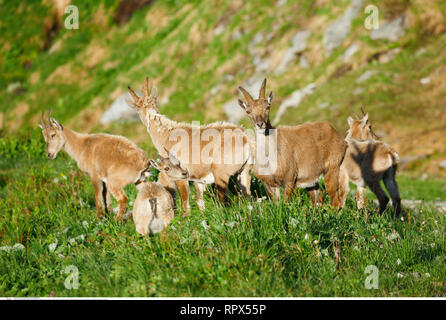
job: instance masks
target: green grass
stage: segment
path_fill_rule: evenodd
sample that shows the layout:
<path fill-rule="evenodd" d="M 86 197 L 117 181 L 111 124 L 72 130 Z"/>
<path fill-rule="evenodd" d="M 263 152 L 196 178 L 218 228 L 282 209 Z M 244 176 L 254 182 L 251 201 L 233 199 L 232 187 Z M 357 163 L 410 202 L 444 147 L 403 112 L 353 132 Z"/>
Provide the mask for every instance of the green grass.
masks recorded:
<path fill-rule="evenodd" d="M 137 235 L 131 220 L 121 225 L 110 217 L 97 221 L 92 185 L 86 175 L 79 172 L 73 160 L 62 152 L 53 162 L 45 158 L 43 140 L 38 130 L 33 130 L 19 138 L 3 137 L 0 141 L 0 213 L 0 247 L 20 243 L 26 247 L 22 251 L 0 252 L 0 296 L 87 296 L 445 296 L 446 262 L 446 215 L 427 208 L 421 212 L 404 210 L 403 220 L 393 218 L 389 209 L 382 216 L 375 214 L 377 207 L 370 203 L 367 210 L 371 215 L 356 211 L 353 199 L 349 196 L 346 209 L 337 212 L 326 205 L 314 211 L 305 192 L 300 192 L 289 202 L 276 204 L 266 200 L 260 203 L 234 198 L 231 206 L 223 207 L 215 200 L 213 191 L 207 194 L 205 212 L 198 211 L 193 201 L 191 215 L 183 219 L 179 213 L 165 231 L 156 236 L 141 238 Z M 425 197 L 438 187 L 440 182 L 414 182 L 407 178 L 400 178 L 400 187 L 403 195 L 416 198 Z M 375 265 L 379 271 L 379 289 L 365 289 L 365 267 Z M 65 288 L 64 283 L 69 275 L 69 266 L 75 266 L 79 273 L 79 288 L 70 290 Z M 126 190 L 131 202 L 136 198 L 136 187 L 130 185 Z M 336 263 L 334 247 L 340 247 L 341 261 Z M 51 252 L 50 243 L 58 246 Z M 21 145 L 15 140 L 28 142 Z"/>

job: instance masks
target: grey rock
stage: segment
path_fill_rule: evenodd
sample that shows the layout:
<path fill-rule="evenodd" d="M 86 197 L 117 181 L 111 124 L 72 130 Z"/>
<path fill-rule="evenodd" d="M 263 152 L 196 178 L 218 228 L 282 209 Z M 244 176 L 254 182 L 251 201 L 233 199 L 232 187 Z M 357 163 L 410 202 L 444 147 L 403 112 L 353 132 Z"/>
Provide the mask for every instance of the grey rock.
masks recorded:
<path fill-rule="evenodd" d="M 439 167 L 446 170 L 446 160 L 444 160 L 439 163 Z"/>
<path fill-rule="evenodd" d="M 239 30 L 236 30 L 232 33 L 231 38 L 234 41 L 236 41 L 243 37 L 243 33 Z"/>
<path fill-rule="evenodd" d="M 293 62 L 295 61 L 299 53 L 303 52 L 307 46 L 307 38 L 311 35 L 311 31 L 307 30 L 303 30 L 305 31 L 300 31 L 295 34 L 292 39 L 292 46 L 285 52 L 284 56 L 275 71 L 275 74 L 280 74 L 286 71 L 287 67 Z"/>
<path fill-rule="evenodd" d="M 344 53 L 343 58 L 343 62 L 345 63 L 349 61 L 359 49 L 359 45 L 356 43 L 355 43 L 348 47 Z"/>
<path fill-rule="evenodd" d="M 354 89 L 352 93 L 355 95 L 358 95 L 364 93 L 365 90 L 363 89 L 364 88 L 358 87 Z"/>
<path fill-rule="evenodd" d="M 278 111 L 273 121 L 274 125 L 278 124 L 280 120 L 283 115 L 289 108 L 293 107 L 297 107 L 305 96 L 312 93 L 315 89 L 315 83 L 311 83 L 302 89 L 294 91 L 287 99 L 285 99 L 279 107 Z"/>
<path fill-rule="evenodd" d="M 393 60 L 398 53 L 401 52 L 401 48 L 396 48 L 391 50 L 390 50 L 379 55 L 377 60 L 378 60 L 379 63 L 387 63 Z"/>
<path fill-rule="evenodd" d="M 105 111 L 100 120 L 101 124 L 105 125 L 120 119 L 124 119 L 132 121 L 139 121 L 139 117 L 135 109 L 134 109 L 128 105 L 127 100 L 132 101 L 132 99 L 129 93 L 124 93 L 117 98 L 111 105 L 108 110 Z M 141 91 L 136 90 L 137 95 L 142 95 Z"/>
<path fill-rule="evenodd" d="M 237 124 L 245 117 L 246 117 L 246 112 L 240 106 L 237 99 L 234 99 L 227 102 L 223 105 L 223 108 L 227 117 L 228 121 L 232 123 Z"/>
<path fill-rule="evenodd" d="M 310 66 L 309 62 L 308 61 L 304 55 L 301 55 L 300 60 L 300 67 L 304 69 L 308 69 Z"/>
<path fill-rule="evenodd" d="M 422 78 L 420 81 L 420 82 L 422 85 L 426 85 L 430 83 L 431 81 L 430 77 L 424 77 L 426 78 Z"/>
<path fill-rule="evenodd" d="M 276 4 L 277 9 L 278 8 L 286 4 L 287 0 L 278 0 Z"/>
<path fill-rule="evenodd" d="M 342 44 L 342 43 L 348 35 L 351 29 L 351 25 L 352 21 L 356 16 L 362 7 L 365 0 L 351 0 L 351 4 L 346 10 L 343 15 L 332 23 L 327 29 L 324 35 L 323 42 L 323 46 L 326 52 L 326 55 L 329 56 L 333 50 Z"/>
<path fill-rule="evenodd" d="M 373 40 L 383 39 L 391 41 L 397 41 L 400 37 L 404 36 L 407 25 L 408 16 L 406 12 L 404 14 L 397 18 L 381 26 L 377 29 L 371 31 L 370 38 Z"/>
<path fill-rule="evenodd" d="M 420 155 L 412 155 L 401 157 L 399 163 L 402 167 L 403 166 L 410 163 L 414 161 L 425 159 L 427 156 L 426 154 L 422 154 Z"/>
<path fill-rule="evenodd" d="M 219 24 L 214 30 L 213 32 L 214 36 L 218 36 L 224 33 L 224 32 L 226 28 L 226 26 L 222 24 Z"/>
<path fill-rule="evenodd" d="M 416 51 L 415 55 L 418 57 L 422 55 L 427 52 L 426 48 L 423 47 Z"/>
<path fill-rule="evenodd" d="M 369 79 L 373 76 L 377 74 L 378 72 L 374 70 L 367 70 L 356 80 L 356 84 L 357 82 L 358 84 L 368 80 Z"/>

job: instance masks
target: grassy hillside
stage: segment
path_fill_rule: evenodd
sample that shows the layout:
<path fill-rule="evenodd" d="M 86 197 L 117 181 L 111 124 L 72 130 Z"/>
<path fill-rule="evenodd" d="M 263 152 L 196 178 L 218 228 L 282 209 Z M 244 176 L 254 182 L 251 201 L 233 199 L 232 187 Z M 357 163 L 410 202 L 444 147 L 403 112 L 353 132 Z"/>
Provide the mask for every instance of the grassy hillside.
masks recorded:
<path fill-rule="evenodd" d="M 296 1 L 287 1 L 279 7 L 273 0 L 256 2 L 232 1 L 157 1 L 136 11 L 127 23 L 116 25 L 113 18 L 120 1 L 72 1 L 79 9 L 79 30 L 68 30 L 63 27 L 64 16 L 56 6 L 60 1 L 30 1 L 17 6 L 4 0 L 0 6 L 2 38 L 0 42 L 1 52 L 0 126 L 4 133 L 20 131 L 24 126 L 36 126 L 40 111 L 51 108 L 57 118 L 79 130 L 88 131 L 107 131 L 126 135 L 140 143 L 148 138 L 140 124 L 117 123 L 104 128 L 97 121 L 114 99 L 126 91 L 127 84 L 138 88 L 147 74 L 159 88 L 163 113 L 180 120 L 196 120 L 207 122 L 226 118 L 222 105 L 238 96 L 237 87 L 252 78 L 268 76 L 269 86 L 275 93 L 273 116 L 281 102 L 293 92 L 313 82 L 317 87 L 315 93 L 305 98 L 298 108 L 287 111 L 281 122 L 289 124 L 312 120 L 329 120 L 343 133 L 346 128 L 346 117 L 364 106 L 384 140 L 393 144 L 402 156 L 421 155 L 419 160 L 404 168 L 419 175 L 427 173 L 433 176 L 446 174 L 437 164 L 446 157 L 445 63 L 446 9 L 444 1 L 418 1 L 398 0 L 369 2 L 378 6 L 381 25 L 404 13 L 408 14 L 407 31 L 397 41 L 371 40 L 369 31 L 364 26 L 365 13 L 361 9 L 352 22 L 352 29 L 340 46 L 327 57 L 322 46 L 324 34 L 331 23 L 342 15 L 351 1 Z M 275 72 L 295 33 L 300 30 L 310 30 L 311 34 L 307 40 L 307 48 L 302 54 L 310 64 L 308 68 L 301 67 L 298 60 L 292 63 L 282 75 Z M 389 63 L 378 63 L 380 56 L 395 48 L 402 50 Z M 343 62 L 342 56 L 351 44 L 356 44 L 359 49 L 348 62 Z M 370 79 L 360 84 L 355 81 L 366 71 L 377 72 Z M 265 71 L 256 71 L 260 60 L 269 62 Z M 18 88 L 8 93 L 7 86 L 18 82 Z M 420 79 L 430 77 L 427 85 L 420 84 Z"/>
<path fill-rule="evenodd" d="M 322 44 L 327 28 L 347 10 L 351 1 L 272 1 L 155 1 L 135 11 L 127 22 L 117 23 L 116 16 L 120 9 L 119 0 L 89 1 L 28 1 L 19 3 L 0 0 L 0 231 L 0 296 L 425 296 L 445 296 L 446 218 L 444 211 L 432 206 L 431 201 L 446 200 L 446 171 L 438 166 L 446 157 L 446 22 L 446 3 L 442 1 L 401 0 L 367 1 L 377 5 L 381 22 L 391 21 L 406 12 L 409 26 L 397 41 L 372 40 L 364 25 L 364 6 L 359 10 L 345 39 L 328 57 Z M 379 217 L 372 193 L 367 193 L 368 207 L 362 212 L 356 210 L 353 193 L 349 196 L 346 209 L 338 212 L 326 205 L 314 211 L 306 194 L 300 190 L 288 203 L 252 202 L 234 196 L 232 205 L 223 208 L 216 200 L 213 188 L 206 198 L 206 211 L 200 212 L 192 201 L 192 214 L 185 219 L 178 215 L 164 233 L 142 240 L 135 234 L 133 221 L 119 224 L 111 217 L 96 221 L 93 187 L 88 177 L 80 172 L 73 160 L 63 153 L 51 161 L 46 158 L 43 138 L 37 126 L 41 111 L 51 108 L 54 118 L 80 132 L 105 132 L 124 135 L 136 142 L 153 157 L 155 150 L 143 125 L 138 122 L 117 121 L 105 126 L 98 121 L 110 105 L 129 86 L 139 89 L 146 75 L 158 87 L 162 112 L 175 120 L 208 122 L 226 119 L 224 104 L 238 97 L 238 85 L 258 87 L 264 76 L 268 78 L 268 90 L 275 91 L 271 119 L 281 104 L 296 90 L 315 83 L 315 91 L 304 98 L 299 106 L 286 111 L 279 123 L 292 124 L 317 120 L 330 121 L 342 135 L 347 129 L 347 117 L 364 106 L 377 134 L 397 149 L 401 157 L 416 156 L 414 160 L 401 166 L 397 177 L 402 198 L 426 201 L 420 208 L 405 208 L 402 219 L 394 219 L 389 210 Z M 305 49 L 280 75 L 276 72 L 296 32 L 310 29 Z M 69 2 L 79 7 L 79 30 L 68 30 L 63 27 L 63 8 Z M 369 264 L 379 269 L 379 289 L 369 290 L 364 286 Z M 70 290 L 64 286 L 70 265 L 79 269 L 79 289 Z M 344 54 L 354 44 L 358 49 L 349 60 L 344 60 Z M 135 186 L 125 188 L 132 204 L 136 196 Z M 255 180 L 253 187 L 260 197 L 265 195 L 259 182 Z M 371 75 L 367 80 L 357 81 L 367 73 Z M 309 67 L 299 63 L 303 56 Z M 241 124 L 252 127 L 247 118 Z"/>
<path fill-rule="evenodd" d="M 132 221 L 120 224 L 110 217 L 97 221 L 92 185 L 88 177 L 77 170 L 76 164 L 63 153 L 54 161 L 45 160 L 42 142 L 27 144 L 27 158 L 20 157 L 11 144 L 7 159 L 3 158 L 1 184 L 10 186 L 0 189 L 0 196 L 3 200 L 0 204 L 0 296 L 267 296 L 444 296 L 446 273 L 446 215 L 427 206 L 419 210 L 404 210 L 403 219 L 394 219 L 390 211 L 381 216 L 376 214 L 377 207 L 370 202 L 367 211 L 375 214 L 369 215 L 357 211 L 352 198 L 348 200 L 346 209 L 336 212 L 327 205 L 314 210 L 305 192 L 299 192 L 290 202 L 277 204 L 269 201 L 251 202 L 234 197 L 232 206 L 222 208 L 213 191 L 206 196 L 206 211 L 201 213 L 192 201 L 192 214 L 184 219 L 179 213 L 166 230 L 159 235 L 141 239 L 135 231 Z M 367 289 L 364 284 L 369 273 L 365 268 L 370 265 L 378 267 L 378 289 Z M 78 289 L 67 289 L 64 283 L 73 284 L 69 277 L 74 272 L 73 265 L 78 269 Z M 132 204 L 136 196 L 136 188 L 131 185 L 126 189 Z M 24 248 L 7 251 L 5 247 L 19 243 Z M 407 190 L 405 181 L 400 181 L 403 190 Z M 417 194 L 430 192 L 417 189 Z M 403 198 L 410 196 L 404 191 Z"/>

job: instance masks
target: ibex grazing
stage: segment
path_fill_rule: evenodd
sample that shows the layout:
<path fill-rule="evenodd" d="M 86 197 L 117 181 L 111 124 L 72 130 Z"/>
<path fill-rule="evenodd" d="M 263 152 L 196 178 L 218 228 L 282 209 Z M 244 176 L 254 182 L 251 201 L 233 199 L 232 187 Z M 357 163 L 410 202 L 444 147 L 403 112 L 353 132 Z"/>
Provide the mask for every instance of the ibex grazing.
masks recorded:
<path fill-rule="evenodd" d="M 159 233 L 165 228 L 174 217 L 174 198 L 169 189 L 173 181 L 181 180 L 185 180 L 189 178 L 187 170 L 182 169 L 179 162 L 171 153 L 167 159 L 160 156 L 159 164 L 153 160 L 150 161 L 153 167 L 160 171 L 158 178 L 158 182 L 142 182 L 137 184 L 138 194 L 135 200 L 133 211 L 133 219 L 138 233 L 142 235 Z"/>
<path fill-rule="evenodd" d="M 43 111 L 42 113 L 40 126 L 46 143 L 46 152 L 49 159 L 54 159 L 62 148 L 77 162 L 79 169 L 90 175 L 95 191 L 95 199 L 97 210 L 97 218 L 102 217 L 104 213 L 102 201 L 101 197 L 103 197 L 105 209 L 110 212 L 111 208 L 110 193 L 114 196 L 119 205 L 119 210 L 116 217 L 121 221 L 125 211 L 128 199 L 123 189 L 126 185 L 137 182 L 140 177 L 150 168 L 150 162 L 144 151 L 135 144 L 124 137 L 100 133 L 96 134 L 86 134 L 78 133 L 65 127 L 60 124 L 53 118 L 50 119 L 50 112 L 48 111 L 45 122 Z"/>
<path fill-rule="evenodd" d="M 234 175 L 242 173 L 244 184 L 244 189 L 247 195 L 250 195 L 250 180 L 249 171 L 250 167 L 247 163 L 250 157 L 250 147 L 248 135 L 245 130 L 233 124 L 218 122 L 203 126 L 178 122 L 170 119 L 160 113 L 157 104 L 157 90 L 154 86 L 149 94 L 148 78 L 146 78 L 143 88 L 143 96 L 139 97 L 129 86 L 129 92 L 133 98 L 132 105 L 136 108 L 141 120 L 146 127 L 154 146 L 163 157 L 167 157 L 167 152 L 175 153 L 183 167 L 189 172 L 190 180 L 200 180 L 204 183 L 194 182 L 196 193 L 196 201 L 200 210 L 204 209 L 203 193 L 207 184 L 216 183 L 217 191 L 220 201 L 225 202 L 228 189 L 229 178 Z M 182 206 L 184 214 L 189 211 L 189 186 L 188 181 L 177 181 L 176 185 L 180 194 Z"/>
<path fill-rule="evenodd" d="M 256 134 L 256 155 L 254 161 L 254 173 L 266 186 L 271 197 L 277 201 L 280 197 L 280 187 L 284 187 L 284 199 L 288 198 L 294 191 L 296 187 L 307 188 L 314 205 L 319 205 L 322 201 L 318 180 L 320 176 L 324 175 L 325 184 L 333 206 L 340 209 L 343 204 L 340 200 L 344 191 L 339 183 L 339 171 L 347 145 L 345 141 L 330 124 L 322 122 L 308 123 L 295 126 L 279 126 L 275 128 L 270 124 L 269 114 L 273 96 L 271 91 L 266 99 L 265 95 L 266 79 L 263 80 L 258 99 L 254 99 L 244 88 L 239 87 L 247 102 L 239 100 L 239 104 L 247 113 L 253 124 Z M 260 164 L 265 159 L 259 159 L 259 148 L 268 149 L 270 155 L 275 152 L 277 156 L 275 169 L 265 175 Z"/>
<path fill-rule="evenodd" d="M 341 169 L 341 180 L 347 189 L 349 180 L 357 186 L 356 197 L 356 202 L 358 209 L 364 208 L 364 196 L 366 185 L 374 192 L 378 199 L 379 203 L 379 212 L 382 213 L 385 209 L 388 203 L 389 199 L 381 187 L 380 182 L 382 180 L 391 197 L 396 216 L 399 216 L 401 209 L 401 201 L 395 176 L 399 159 L 397 152 L 391 147 L 383 142 L 375 140 L 371 125 L 368 121 L 368 113 L 362 119 L 354 120 L 350 116 L 348 119 L 349 128 L 346 139 L 348 146 L 344 160 Z M 342 201 L 345 202 L 346 193 Z"/>

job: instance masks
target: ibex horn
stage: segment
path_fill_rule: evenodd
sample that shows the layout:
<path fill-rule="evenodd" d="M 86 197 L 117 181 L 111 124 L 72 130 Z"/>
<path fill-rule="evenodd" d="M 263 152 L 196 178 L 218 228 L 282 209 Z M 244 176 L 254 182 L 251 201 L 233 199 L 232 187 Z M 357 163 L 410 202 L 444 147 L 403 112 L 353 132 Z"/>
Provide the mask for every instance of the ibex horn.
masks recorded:
<path fill-rule="evenodd" d="M 130 86 L 128 86 L 128 88 L 130 95 L 134 98 L 135 102 L 139 100 L 139 98 L 137 94 L 132 90 Z"/>
<path fill-rule="evenodd" d="M 239 89 L 242 93 L 247 101 L 248 102 L 253 102 L 253 98 L 251 96 L 244 88 L 240 86 Z"/>
<path fill-rule="evenodd" d="M 143 93 L 144 97 L 149 96 L 149 79 L 150 78 L 146 77 L 144 83 L 143 89 Z"/>
<path fill-rule="evenodd" d="M 259 94 L 259 99 L 264 99 L 265 97 L 266 81 L 267 81 L 266 78 L 265 78 L 262 83 Z"/>

